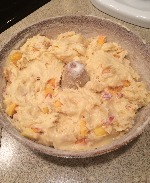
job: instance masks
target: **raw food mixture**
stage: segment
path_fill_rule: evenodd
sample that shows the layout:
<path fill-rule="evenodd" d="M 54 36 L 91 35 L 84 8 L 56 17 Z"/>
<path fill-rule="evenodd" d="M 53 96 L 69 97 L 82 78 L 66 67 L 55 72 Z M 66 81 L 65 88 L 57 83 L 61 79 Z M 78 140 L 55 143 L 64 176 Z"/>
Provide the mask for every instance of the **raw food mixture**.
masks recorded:
<path fill-rule="evenodd" d="M 85 38 L 83 35 L 72 32 L 61 33 L 56 39 L 50 39 L 44 36 L 37 35 L 27 40 L 25 44 L 17 50 L 12 50 L 7 59 L 4 69 L 4 77 L 6 81 L 6 87 L 3 96 L 7 115 L 10 116 L 12 124 L 19 130 L 22 135 L 39 143 L 59 149 L 74 151 L 96 148 L 106 144 L 111 143 L 114 139 L 119 138 L 121 134 L 128 132 L 134 124 L 134 120 L 138 109 L 148 104 L 150 100 L 150 94 L 147 90 L 145 84 L 139 80 L 139 76 L 130 65 L 130 60 L 127 59 L 127 51 L 116 43 L 112 42 L 107 42 L 107 38 L 102 35 L 92 38 Z"/>

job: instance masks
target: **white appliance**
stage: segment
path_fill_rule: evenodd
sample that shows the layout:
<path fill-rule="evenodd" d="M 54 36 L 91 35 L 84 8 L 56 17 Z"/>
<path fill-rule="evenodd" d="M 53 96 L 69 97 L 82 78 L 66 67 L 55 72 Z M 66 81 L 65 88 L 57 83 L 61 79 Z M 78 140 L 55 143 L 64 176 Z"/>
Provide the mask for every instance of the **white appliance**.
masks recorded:
<path fill-rule="evenodd" d="M 112 16 L 120 19 L 133 24 L 144 27 L 149 28 L 150 28 L 150 0 L 91 0 L 92 4 L 97 8 L 102 11 Z"/>

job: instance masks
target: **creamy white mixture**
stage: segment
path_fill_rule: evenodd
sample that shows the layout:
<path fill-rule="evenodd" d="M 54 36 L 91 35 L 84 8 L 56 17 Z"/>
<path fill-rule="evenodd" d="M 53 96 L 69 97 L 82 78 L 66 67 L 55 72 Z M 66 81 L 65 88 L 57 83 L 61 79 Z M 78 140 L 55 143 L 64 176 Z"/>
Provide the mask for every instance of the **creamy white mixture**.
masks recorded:
<path fill-rule="evenodd" d="M 86 38 L 82 35 L 74 32 L 67 32 L 59 35 L 56 39 L 49 39 L 44 36 L 37 35 L 32 38 L 27 40 L 25 44 L 18 50 L 13 50 L 8 57 L 4 70 L 4 76 L 7 82 L 6 89 L 3 94 L 4 98 L 4 103 L 6 107 L 6 113 L 11 117 L 11 121 L 15 127 L 19 130 L 22 135 L 39 143 L 59 149 L 70 150 L 74 151 L 79 150 L 91 149 L 105 144 L 113 139 L 119 137 L 120 133 L 125 133 L 133 126 L 136 113 L 138 109 L 148 104 L 150 100 L 150 94 L 147 90 L 145 84 L 139 80 L 139 76 L 130 65 L 130 61 L 126 58 L 127 52 L 116 43 L 111 42 L 107 42 L 105 37 L 101 35 L 93 38 Z M 85 69 L 89 76 L 89 79 L 83 87 L 72 88 L 62 87 L 61 81 L 65 65 L 73 61 L 77 61 L 84 65 Z"/>

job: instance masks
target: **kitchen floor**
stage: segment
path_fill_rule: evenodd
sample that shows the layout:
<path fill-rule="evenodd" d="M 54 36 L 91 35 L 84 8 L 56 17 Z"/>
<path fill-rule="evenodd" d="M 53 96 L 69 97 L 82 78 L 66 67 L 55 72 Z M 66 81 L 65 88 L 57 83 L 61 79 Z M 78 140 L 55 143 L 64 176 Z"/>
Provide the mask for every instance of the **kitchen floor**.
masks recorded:
<path fill-rule="evenodd" d="M 67 159 L 48 156 L 34 152 L 22 145 L 13 138 L 3 129 L 2 134 L 0 153 L 0 183 L 87 183 L 149 183 L 150 181 L 150 124 L 141 136 L 129 144 L 116 151 L 100 156 L 94 158 L 78 159 Z M 89 0 L 52 0 L 41 8 L 36 11 L 18 23 L 1 34 L 0 35 L 0 47 L 2 47 L 11 37 L 24 28 L 39 21 L 52 17 L 66 15 L 93 15 L 109 19 L 124 25 L 125 26 L 138 34 L 150 45 L 150 30 L 126 23 L 111 17 L 99 11 L 91 4 Z"/>

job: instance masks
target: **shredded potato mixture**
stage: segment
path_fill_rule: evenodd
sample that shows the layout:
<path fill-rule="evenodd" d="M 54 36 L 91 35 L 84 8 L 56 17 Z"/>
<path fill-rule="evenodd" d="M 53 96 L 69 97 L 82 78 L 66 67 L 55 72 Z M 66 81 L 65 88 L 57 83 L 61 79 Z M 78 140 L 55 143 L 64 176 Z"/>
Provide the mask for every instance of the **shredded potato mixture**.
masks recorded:
<path fill-rule="evenodd" d="M 57 38 L 52 40 L 40 35 L 37 35 L 27 40 L 25 44 L 17 50 L 13 50 L 9 55 L 4 68 L 4 76 L 6 80 L 6 87 L 3 96 L 7 115 L 11 117 L 11 121 L 15 127 L 19 130 L 22 135 L 39 143 L 59 149 L 75 151 L 96 148 L 106 144 L 117 138 L 122 134 L 126 133 L 134 125 L 134 119 L 138 109 L 148 104 L 150 100 L 150 94 L 147 90 L 145 84 L 139 80 L 139 76 L 130 65 L 130 61 L 125 57 L 129 53 L 116 43 L 111 42 L 107 42 L 106 37 L 102 35 L 92 38 L 86 38 L 82 35 L 74 32 L 67 32 L 57 36 Z M 61 88 L 61 80 L 65 65 L 72 61 L 78 61 L 84 65 L 90 79 L 83 87 L 79 87 L 75 89 L 71 88 Z"/>

